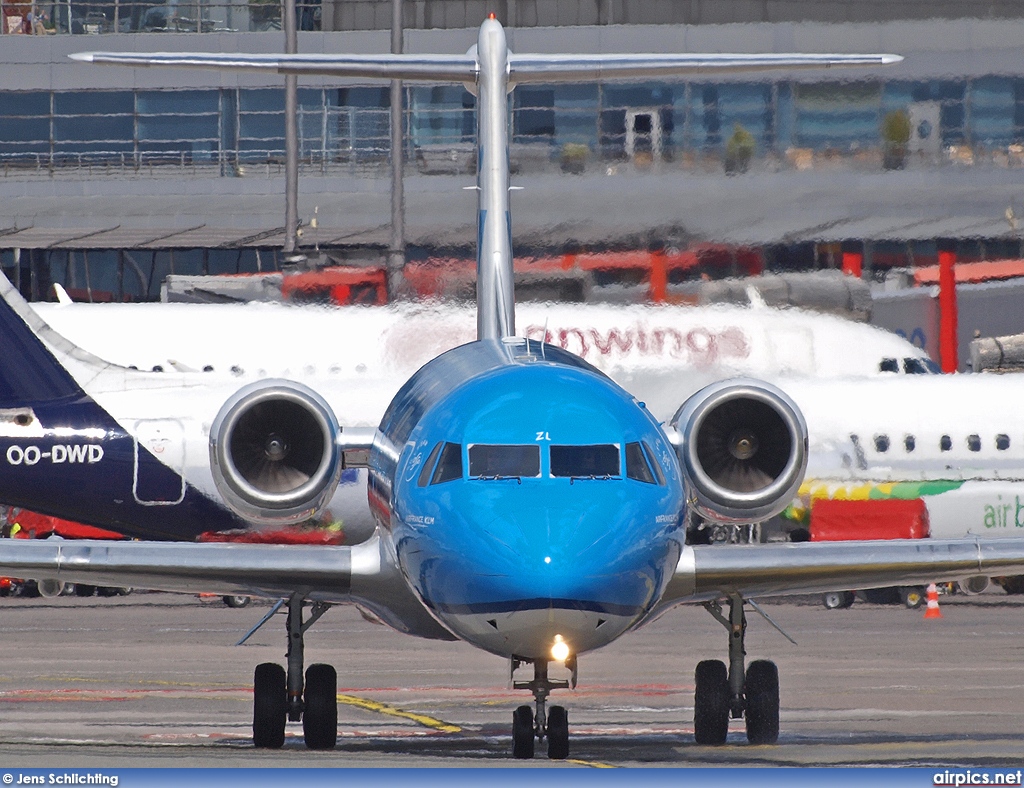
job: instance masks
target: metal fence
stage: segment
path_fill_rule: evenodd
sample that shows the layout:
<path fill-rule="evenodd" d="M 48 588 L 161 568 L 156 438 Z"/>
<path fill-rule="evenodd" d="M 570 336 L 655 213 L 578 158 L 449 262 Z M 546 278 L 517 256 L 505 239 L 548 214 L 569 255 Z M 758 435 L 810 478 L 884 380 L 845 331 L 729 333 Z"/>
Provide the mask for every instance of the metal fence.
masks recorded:
<path fill-rule="evenodd" d="M 208 32 L 254 32 L 281 29 L 281 4 L 276 0 L 245 0 L 233 2 L 198 0 L 168 0 L 160 3 L 125 0 L 100 0 L 96 2 L 81 2 L 77 0 L 64 0 L 32 2 L 28 0 L 2 0 L 0 7 L 0 30 L 4 34 L 26 34 L 30 35 L 73 34 Z M 319 0 L 297 0 L 297 29 L 310 31 L 321 29 L 321 6 Z"/>

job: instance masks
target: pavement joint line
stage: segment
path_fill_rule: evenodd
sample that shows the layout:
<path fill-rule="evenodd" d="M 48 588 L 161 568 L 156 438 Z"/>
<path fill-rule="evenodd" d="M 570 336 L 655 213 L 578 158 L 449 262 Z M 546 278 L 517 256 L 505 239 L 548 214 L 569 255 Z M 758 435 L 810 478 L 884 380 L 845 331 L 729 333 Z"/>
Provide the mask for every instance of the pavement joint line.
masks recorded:
<path fill-rule="evenodd" d="M 340 703 L 378 713 L 396 717 L 408 719 L 426 727 L 445 733 L 458 733 L 462 731 L 462 727 L 442 721 L 430 716 L 406 711 L 388 704 L 352 695 L 339 694 L 337 698 Z"/>

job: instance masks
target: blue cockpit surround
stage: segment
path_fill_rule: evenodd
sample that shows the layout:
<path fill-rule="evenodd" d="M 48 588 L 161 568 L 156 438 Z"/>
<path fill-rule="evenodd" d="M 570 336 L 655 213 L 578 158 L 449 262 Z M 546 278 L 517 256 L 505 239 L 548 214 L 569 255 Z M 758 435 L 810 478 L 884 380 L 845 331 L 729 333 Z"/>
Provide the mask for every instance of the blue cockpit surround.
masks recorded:
<path fill-rule="evenodd" d="M 393 472 L 391 526 L 403 570 L 425 603 L 440 615 L 546 609 L 591 611 L 637 619 L 656 602 L 673 571 L 681 548 L 683 499 L 679 466 L 657 421 L 626 392 L 574 356 L 534 345 L 517 353 L 493 343 L 480 343 L 453 350 L 439 369 L 424 368 L 394 403 L 381 427 L 402 449 Z M 550 446 L 624 446 L 639 440 L 650 446 L 667 483 L 650 484 L 620 475 L 552 476 Z M 539 475 L 473 477 L 467 464 L 470 445 L 540 446 Z M 441 440 L 462 446 L 466 471 L 460 480 L 421 487 L 416 482 L 429 455 Z M 457 366 L 461 375 L 443 374 Z M 626 467 L 623 453 L 618 467 Z"/>

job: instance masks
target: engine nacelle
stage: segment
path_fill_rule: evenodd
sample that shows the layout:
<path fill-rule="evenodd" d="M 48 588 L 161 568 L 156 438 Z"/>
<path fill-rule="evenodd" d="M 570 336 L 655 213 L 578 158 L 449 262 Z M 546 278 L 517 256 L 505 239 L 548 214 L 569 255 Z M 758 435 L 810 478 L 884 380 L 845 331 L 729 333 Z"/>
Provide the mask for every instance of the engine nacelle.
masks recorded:
<path fill-rule="evenodd" d="M 210 456 L 214 480 L 226 503 L 240 516 L 255 523 L 279 525 L 306 520 L 316 514 L 333 496 L 341 475 L 342 463 L 337 443 L 340 427 L 330 407 L 319 395 L 301 384 L 283 380 L 265 380 L 243 387 L 225 403 L 212 425 L 210 436 Z"/>
<path fill-rule="evenodd" d="M 737 378 L 712 384 L 691 396 L 677 412 L 671 423 L 677 433 L 677 449 L 687 487 L 688 502 L 705 519 L 721 523 L 747 524 L 761 522 L 781 512 L 794 498 L 805 474 L 808 456 L 808 441 L 806 424 L 796 404 L 783 392 L 770 384 L 749 379 Z"/>
<path fill-rule="evenodd" d="M 989 577 L 981 575 L 975 576 L 958 581 L 958 590 L 963 593 L 969 595 L 974 595 L 982 593 L 989 587 L 990 583 Z"/>

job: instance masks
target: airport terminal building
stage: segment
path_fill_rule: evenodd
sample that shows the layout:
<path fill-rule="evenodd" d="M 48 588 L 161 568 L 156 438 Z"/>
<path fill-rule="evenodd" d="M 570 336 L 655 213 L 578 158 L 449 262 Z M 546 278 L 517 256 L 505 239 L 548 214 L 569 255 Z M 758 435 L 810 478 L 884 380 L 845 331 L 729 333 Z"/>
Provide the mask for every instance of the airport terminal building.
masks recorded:
<path fill-rule="evenodd" d="M 474 44 L 477 25 L 494 6 L 515 51 L 896 52 L 907 58 L 898 66 L 849 70 L 716 75 L 653 84 L 524 85 L 511 94 L 512 167 L 528 190 L 514 202 L 517 247 L 533 251 L 651 247 L 706 242 L 762 247 L 770 268 L 832 265 L 839 243 L 864 242 L 875 270 L 933 259 L 936 238 L 957 238 L 964 258 L 1018 256 L 1021 248 L 1014 204 L 1024 160 L 1024 8 L 1013 2 L 799 2 L 571 0 L 410 0 L 404 3 L 406 52 L 460 52 Z M 284 79 L 216 72 L 95 67 L 69 61 L 67 54 L 88 50 L 277 52 L 283 47 L 278 4 L 257 2 L 59 2 L 31 5 L 4 0 L 0 57 L 0 264 L 17 269 L 23 290 L 38 299 L 53 279 L 130 299 L 156 297 L 163 273 L 215 273 L 278 268 L 283 219 Z M 300 216 L 308 226 L 301 243 L 367 261 L 386 245 L 389 139 L 388 86 L 312 77 L 299 80 Z M 457 194 L 474 167 L 475 98 L 460 85 L 404 86 L 409 255 L 469 254 L 474 238 L 471 195 Z M 388 52 L 391 2 L 325 0 L 299 6 L 299 52 Z M 551 211 L 574 205 L 580 220 L 552 222 Z"/>

